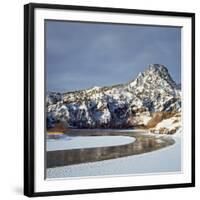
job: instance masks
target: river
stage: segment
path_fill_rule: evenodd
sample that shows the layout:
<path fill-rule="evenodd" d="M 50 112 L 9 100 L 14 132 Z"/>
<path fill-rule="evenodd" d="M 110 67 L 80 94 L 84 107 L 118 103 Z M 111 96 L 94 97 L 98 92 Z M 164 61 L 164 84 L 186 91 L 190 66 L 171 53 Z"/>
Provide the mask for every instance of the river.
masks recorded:
<path fill-rule="evenodd" d="M 51 137 L 47 138 L 47 142 L 46 163 L 46 167 L 49 168 L 65 166 L 84 163 L 100 161 L 119 158 L 129 156 L 141 154 L 158 150 L 174 144 L 176 142 L 172 137 L 164 135 L 158 135 L 148 134 L 143 131 L 118 130 L 112 130 L 76 129 L 72 129 L 60 138 L 56 139 L 52 139 Z M 62 142 L 62 145 L 69 143 L 66 139 L 67 137 L 72 138 L 82 138 L 83 144 L 76 148 L 71 147 L 63 150 L 57 149 L 51 149 L 51 145 L 52 145 L 59 140 Z M 87 137 L 90 138 L 94 136 L 94 140 L 98 138 L 105 137 L 101 139 L 101 143 L 105 143 L 104 145 L 98 145 L 95 147 L 94 143 L 91 147 L 88 143 L 86 146 L 87 141 Z M 118 136 L 125 137 L 132 137 L 132 141 L 123 143 L 115 144 L 114 140 L 118 139 L 119 140 Z M 113 135 L 112 145 L 109 146 L 109 142 L 107 141 L 105 136 L 111 140 Z M 85 136 L 86 140 L 83 140 Z M 89 138 L 87 142 L 89 143 Z M 106 141 L 108 143 L 106 146 Z"/>

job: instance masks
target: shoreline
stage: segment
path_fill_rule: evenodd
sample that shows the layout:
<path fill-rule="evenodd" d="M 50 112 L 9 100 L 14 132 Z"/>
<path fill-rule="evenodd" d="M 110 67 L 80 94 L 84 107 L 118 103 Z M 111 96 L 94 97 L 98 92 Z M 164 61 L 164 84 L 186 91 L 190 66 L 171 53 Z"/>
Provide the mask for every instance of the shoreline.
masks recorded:
<path fill-rule="evenodd" d="M 47 168 L 55 167 L 66 166 L 77 164 L 92 162 L 107 160 L 115 158 L 123 157 L 140 154 L 157 150 L 173 144 L 175 141 L 170 136 L 166 137 L 162 135 L 155 135 L 143 134 L 138 132 L 133 131 L 129 132 L 123 130 L 123 132 L 109 131 L 100 131 L 90 132 L 86 130 L 77 130 L 58 138 L 52 139 L 47 140 L 52 142 L 48 143 L 51 151 L 47 151 Z M 122 143 L 121 138 L 129 140 Z M 108 137 L 111 141 L 106 141 Z M 131 137 L 134 142 L 130 141 Z M 114 141 L 114 137 L 116 141 Z"/>
<path fill-rule="evenodd" d="M 64 179 L 71 178 L 69 179 L 84 178 L 89 178 L 96 177 L 100 176 L 101 178 L 105 177 L 114 176 L 138 175 L 162 173 L 181 172 L 181 137 L 179 136 L 177 137 L 169 136 L 174 138 L 175 142 L 174 144 L 157 150 L 140 154 L 105 160 L 95 162 L 91 162 L 72 165 L 59 167 L 49 168 L 47 170 L 47 179 L 51 180 L 52 179 Z"/>

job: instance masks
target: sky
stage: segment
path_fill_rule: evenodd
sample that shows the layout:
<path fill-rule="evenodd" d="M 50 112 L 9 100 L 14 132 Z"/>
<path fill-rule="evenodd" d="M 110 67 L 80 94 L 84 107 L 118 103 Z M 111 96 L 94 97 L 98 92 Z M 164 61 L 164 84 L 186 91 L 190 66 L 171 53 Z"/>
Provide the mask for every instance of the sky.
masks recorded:
<path fill-rule="evenodd" d="M 96 86 L 107 86 L 121 83 L 125 83 L 136 78 L 138 73 L 143 71 L 147 68 L 149 64 L 162 64 L 167 67 L 173 79 L 179 84 L 181 80 L 181 28 L 175 27 L 169 27 L 137 25 L 104 24 L 100 23 L 66 22 L 68 21 L 53 21 L 47 20 L 45 26 L 46 36 L 45 34 L 46 48 L 45 54 L 46 60 L 46 87 L 47 91 L 65 92 L 89 88 Z"/>

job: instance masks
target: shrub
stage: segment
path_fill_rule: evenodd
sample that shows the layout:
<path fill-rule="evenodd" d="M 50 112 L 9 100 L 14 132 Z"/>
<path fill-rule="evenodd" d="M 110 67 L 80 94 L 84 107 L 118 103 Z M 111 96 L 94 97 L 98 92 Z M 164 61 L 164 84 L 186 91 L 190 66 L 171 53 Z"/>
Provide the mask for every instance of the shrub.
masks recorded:
<path fill-rule="evenodd" d="M 176 114 L 177 113 L 171 112 L 157 112 L 152 114 L 152 119 L 148 122 L 146 126 L 147 128 L 151 128 L 155 127 L 158 123 L 165 119 L 166 119 L 170 118 Z"/>

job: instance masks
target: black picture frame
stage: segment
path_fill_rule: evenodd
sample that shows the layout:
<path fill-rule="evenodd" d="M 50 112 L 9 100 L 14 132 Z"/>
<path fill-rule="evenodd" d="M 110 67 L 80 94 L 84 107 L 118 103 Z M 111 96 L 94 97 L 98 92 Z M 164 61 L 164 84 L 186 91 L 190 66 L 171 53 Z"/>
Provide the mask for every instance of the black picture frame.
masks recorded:
<path fill-rule="evenodd" d="M 195 187 L 195 13 L 159 11 L 147 10 L 126 9 L 116 8 L 95 7 L 79 6 L 67 5 L 45 4 L 41 4 L 31 3 L 24 6 L 24 195 L 31 197 L 41 196 L 64 195 L 81 194 L 88 193 L 111 192 L 127 191 L 140 190 L 159 189 L 168 188 L 172 188 Z M 107 188 L 91 189 L 64 191 L 55 191 L 39 192 L 35 192 L 34 171 L 34 147 L 35 149 L 34 140 L 34 132 L 35 128 L 34 121 L 34 108 L 35 110 L 34 102 L 35 94 L 34 90 L 35 88 L 34 86 L 36 78 L 34 74 L 34 64 L 35 66 L 34 57 L 35 52 L 34 43 L 34 12 L 36 8 L 66 10 L 92 11 L 114 13 L 142 14 L 154 15 L 159 16 L 171 16 L 186 17 L 191 18 L 192 22 L 192 27 L 191 31 L 192 37 L 192 49 L 191 53 L 192 57 L 192 64 L 191 62 L 192 70 L 192 94 L 191 98 L 192 104 L 192 115 L 192 148 L 191 153 L 192 151 L 191 159 L 192 157 L 191 170 L 192 168 L 191 175 L 192 179 L 191 183 L 186 183 L 162 185 L 155 185 L 133 186 L 127 187 Z"/>

